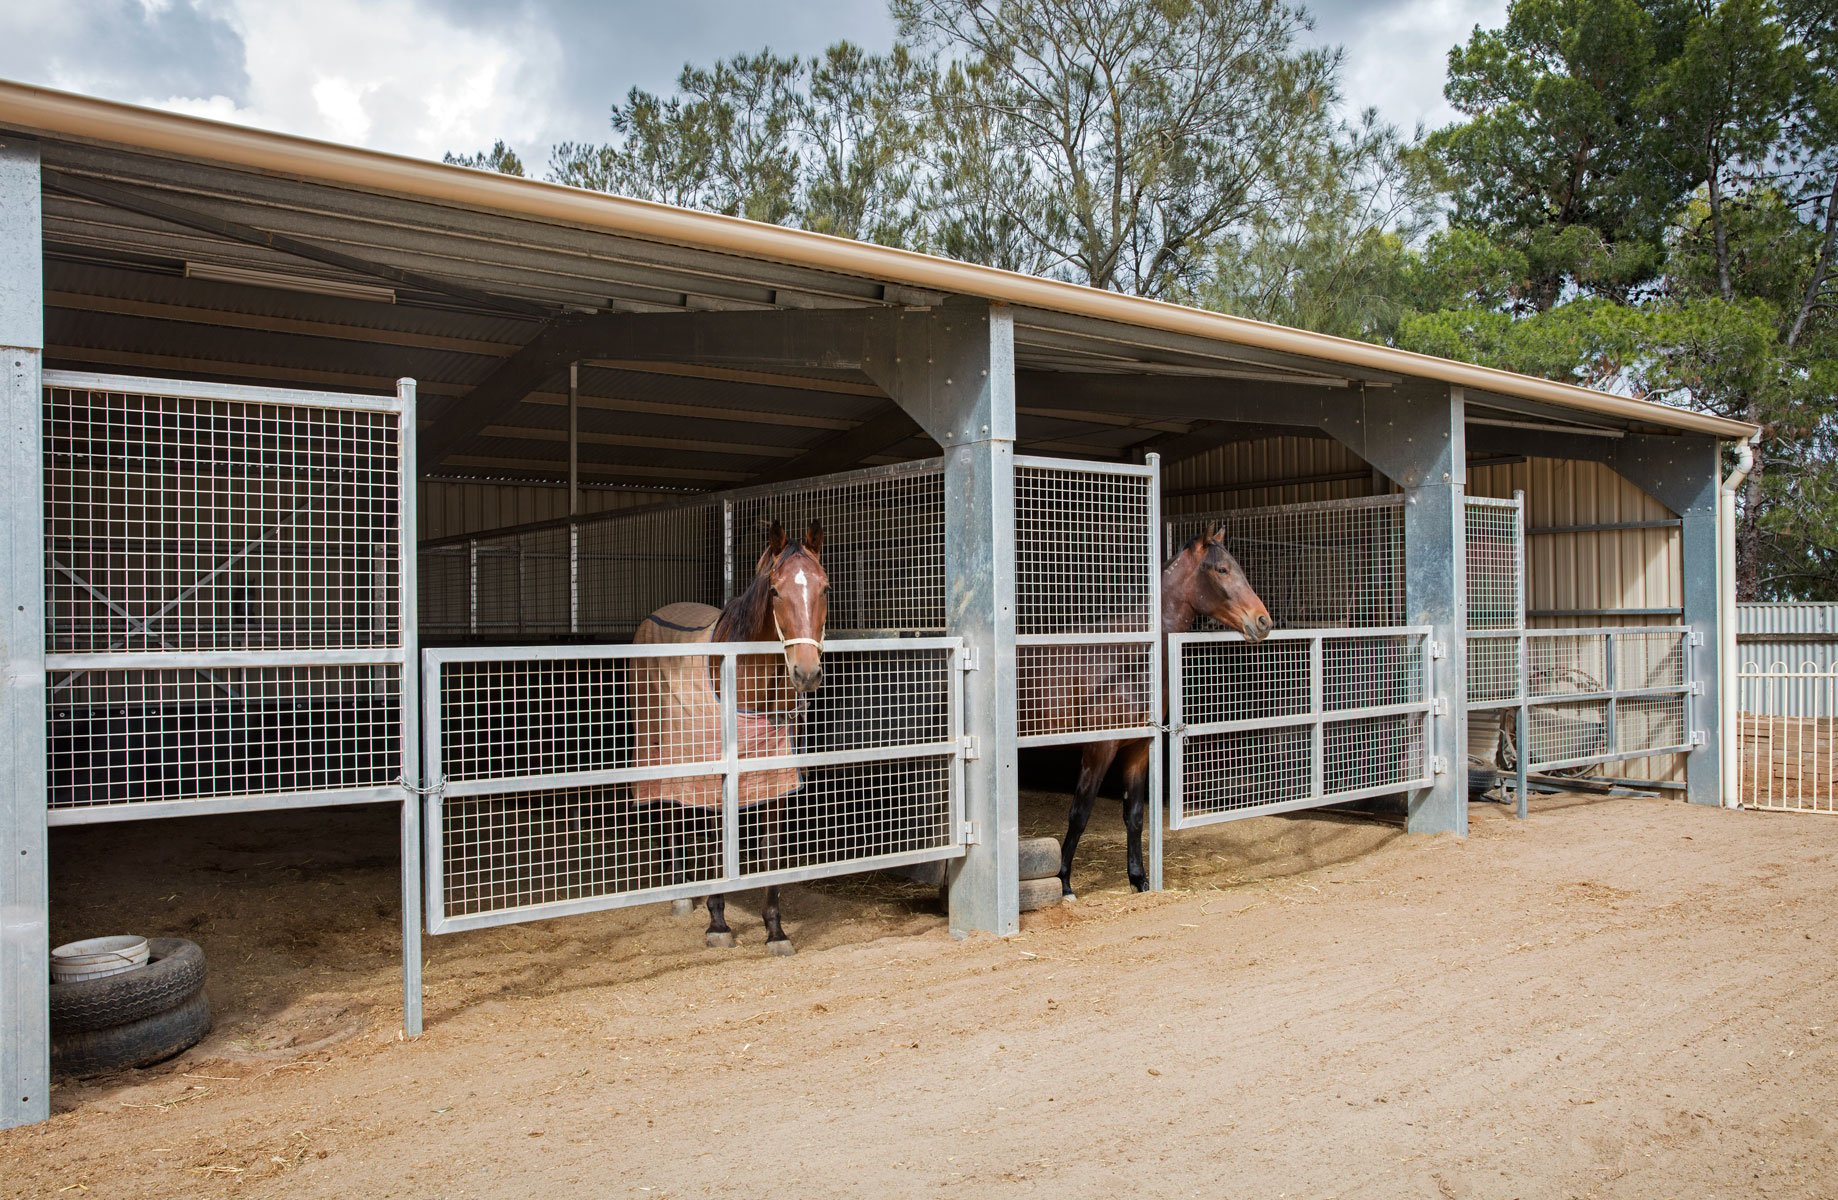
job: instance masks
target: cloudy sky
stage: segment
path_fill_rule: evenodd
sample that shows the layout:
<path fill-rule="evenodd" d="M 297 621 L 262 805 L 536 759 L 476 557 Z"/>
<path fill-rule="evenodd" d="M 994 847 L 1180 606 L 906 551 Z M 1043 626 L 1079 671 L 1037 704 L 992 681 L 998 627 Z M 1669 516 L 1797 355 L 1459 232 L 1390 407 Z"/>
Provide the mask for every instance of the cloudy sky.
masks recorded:
<path fill-rule="evenodd" d="M 894 26 L 875 0 L 364 0 L 19 0 L 0 4 L 0 77 L 415 155 L 484 148 L 502 136 L 538 171 L 554 142 L 604 139 L 609 105 L 633 86 L 666 91 L 684 60 L 702 62 L 767 45 L 781 53 L 811 53 L 843 37 L 877 49 L 891 43 Z M 1421 121 L 1432 128 L 1452 116 L 1439 95 L 1446 51 L 1478 24 L 1500 24 L 1507 0 L 1315 0 L 1316 38 L 1346 48 L 1344 90 L 1353 106 L 1376 105 L 1387 119 L 1408 130 Z"/>

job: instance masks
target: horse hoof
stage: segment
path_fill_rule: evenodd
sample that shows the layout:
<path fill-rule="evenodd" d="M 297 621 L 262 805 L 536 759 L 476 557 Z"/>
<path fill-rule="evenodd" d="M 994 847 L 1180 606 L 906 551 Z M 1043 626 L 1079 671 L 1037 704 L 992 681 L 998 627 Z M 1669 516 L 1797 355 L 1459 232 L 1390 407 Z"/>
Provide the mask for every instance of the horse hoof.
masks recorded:
<path fill-rule="evenodd" d="M 772 955 L 784 957 L 793 955 L 796 953 L 794 944 L 787 938 L 783 938 L 776 940 L 769 940 L 766 944 L 767 952 Z"/>
<path fill-rule="evenodd" d="M 1076 893 L 1070 890 L 1067 890 L 1062 893 L 1061 903 L 1066 904 L 1076 903 L 1077 899 Z"/>
<path fill-rule="evenodd" d="M 736 937 L 731 931 L 711 932 L 706 933 L 706 943 L 709 948 L 717 948 L 722 949 L 733 948 L 736 944 Z"/>
<path fill-rule="evenodd" d="M 692 899 L 683 898 L 671 901 L 671 913 L 673 917 L 682 917 L 691 914 L 694 908 L 694 903 Z"/>

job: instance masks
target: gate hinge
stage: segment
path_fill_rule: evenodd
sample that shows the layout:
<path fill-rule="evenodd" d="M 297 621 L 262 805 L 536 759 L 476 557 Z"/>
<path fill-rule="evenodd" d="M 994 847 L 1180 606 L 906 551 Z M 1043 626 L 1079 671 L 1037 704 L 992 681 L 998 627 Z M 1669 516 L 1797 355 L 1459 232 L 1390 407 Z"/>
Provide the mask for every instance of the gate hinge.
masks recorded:
<path fill-rule="evenodd" d="M 977 822 L 972 820 L 965 820 L 960 823 L 959 833 L 961 843 L 965 845 L 980 845 L 980 828 Z"/>
<path fill-rule="evenodd" d="M 1432 708 L 1432 715 L 1438 717 L 1444 717 L 1448 715 L 1450 710 L 1448 698 L 1439 696 L 1434 698 Z"/>
<path fill-rule="evenodd" d="M 1705 730 L 1692 730 L 1690 738 L 1690 744 L 1695 748 L 1702 747 L 1707 744 L 1707 735 Z"/>
<path fill-rule="evenodd" d="M 1430 643 L 1430 650 L 1432 659 L 1439 660 L 1447 657 L 1448 650 L 1447 643 L 1440 641 L 1432 640 Z"/>
<path fill-rule="evenodd" d="M 1705 694 L 1704 685 L 1701 680 L 1693 680 L 1690 684 L 1690 694 L 1693 696 L 1701 696 Z"/>
<path fill-rule="evenodd" d="M 975 735 L 965 735 L 962 739 L 962 750 L 963 758 L 967 761 L 973 761 L 980 758 L 980 741 Z"/>
<path fill-rule="evenodd" d="M 1704 632 L 1700 630 L 1692 630 L 1688 636 L 1688 645 L 1692 647 L 1703 647 L 1706 643 L 1706 637 Z"/>
<path fill-rule="evenodd" d="M 1449 767 L 1449 761 L 1447 756 L 1439 755 L 1433 757 L 1432 762 L 1432 773 L 1437 775 L 1447 774 Z"/>
<path fill-rule="evenodd" d="M 970 672 L 979 670 L 979 659 L 978 650 L 974 647 L 964 647 L 960 653 L 959 659 L 961 671 Z"/>

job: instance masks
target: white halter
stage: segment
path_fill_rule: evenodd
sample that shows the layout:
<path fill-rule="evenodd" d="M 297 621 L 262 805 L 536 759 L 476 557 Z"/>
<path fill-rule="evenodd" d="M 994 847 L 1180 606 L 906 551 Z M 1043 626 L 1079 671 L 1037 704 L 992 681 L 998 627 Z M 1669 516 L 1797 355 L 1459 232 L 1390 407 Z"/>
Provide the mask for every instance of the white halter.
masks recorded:
<path fill-rule="evenodd" d="M 775 630 L 784 649 L 789 663 L 789 652 L 791 647 L 802 644 L 813 646 L 820 654 L 823 650 L 823 642 L 819 639 L 807 637 L 785 638 L 775 609 L 772 614 Z"/>

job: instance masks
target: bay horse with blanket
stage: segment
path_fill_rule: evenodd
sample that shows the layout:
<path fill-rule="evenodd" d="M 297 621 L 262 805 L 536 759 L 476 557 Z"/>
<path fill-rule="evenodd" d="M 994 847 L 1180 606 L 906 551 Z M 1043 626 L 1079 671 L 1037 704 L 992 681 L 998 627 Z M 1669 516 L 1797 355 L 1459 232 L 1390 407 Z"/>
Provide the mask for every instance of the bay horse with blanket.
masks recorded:
<path fill-rule="evenodd" d="M 723 609 L 696 603 L 676 603 L 656 610 L 640 624 L 634 644 L 693 644 L 772 641 L 780 643 L 783 656 L 743 655 L 736 663 L 737 753 L 742 760 L 791 754 L 794 725 L 805 698 L 820 687 L 829 580 L 820 560 L 824 529 L 814 520 L 800 540 L 790 542 L 782 525 L 774 520 L 751 582 Z M 643 767 L 689 762 L 706 763 L 721 756 L 720 657 L 694 655 L 633 661 L 637 765 Z M 801 785 L 795 766 L 743 772 L 739 778 L 739 809 L 757 812 L 767 870 L 780 847 L 786 797 Z M 677 804 L 720 833 L 723 776 L 706 774 L 645 781 L 633 785 L 635 802 Z M 769 953 L 785 955 L 795 952 L 781 925 L 778 885 L 767 887 L 763 915 Z M 736 940 L 725 919 L 725 896 L 717 893 L 707 897 L 709 920 L 706 939 L 711 947 L 732 947 Z M 684 846 L 671 847 L 681 882 Z"/>
<path fill-rule="evenodd" d="M 1207 617 L 1253 642 L 1263 641 L 1272 628 L 1270 614 L 1228 548 L 1216 523 L 1180 549 L 1162 570 L 1160 631 L 1164 635 L 1190 631 L 1201 617 Z M 1072 897 L 1071 870 L 1078 843 L 1088 823 L 1099 787 L 1115 759 L 1121 764 L 1127 845 L 1127 872 L 1135 890 L 1145 891 L 1149 884 L 1143 863 L 1142 844 L 1152 740 L 1086 742 L 1082 747 L 1081 767 L 1063 842 L 1059 876 L 1064 896 Z M 1101 655 L 1068 661 L 1056 709 L 1065 713 L 1113 712 L 1141 702 L 1130 698 L 1137 677 L 1113 663 L 1108 671 Z M 1120 726 L 1149 724 L 1146 712 L 1119 718 Z M 1166 641 L 1158 643 L 1156 652 L 1166 654 Z M 1164 709 L 1167 674 L 1164 670 Z"/>

